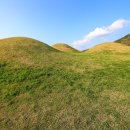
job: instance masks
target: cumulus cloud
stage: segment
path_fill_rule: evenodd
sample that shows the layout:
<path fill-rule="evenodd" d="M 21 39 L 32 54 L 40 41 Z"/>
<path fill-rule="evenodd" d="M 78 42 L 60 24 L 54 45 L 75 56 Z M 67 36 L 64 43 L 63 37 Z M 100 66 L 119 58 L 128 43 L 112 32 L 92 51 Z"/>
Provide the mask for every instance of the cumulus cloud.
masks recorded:
<path fill-rule="evenodd" d="M 98 27 L 93 31 L 87 34 L 83 39 L 75 41 L 72 43 L 73 46 L 78 49 L 83 45 L 84 45 L 84 44 L 89 42 L 95 38 L 104 36 L 112 33 L 118 30 L 123 28 L 130 23 L 130 21 L 128 20 L 122 19 L 120 19 L 115 21 L 110 25 L 108 26 Z"/>

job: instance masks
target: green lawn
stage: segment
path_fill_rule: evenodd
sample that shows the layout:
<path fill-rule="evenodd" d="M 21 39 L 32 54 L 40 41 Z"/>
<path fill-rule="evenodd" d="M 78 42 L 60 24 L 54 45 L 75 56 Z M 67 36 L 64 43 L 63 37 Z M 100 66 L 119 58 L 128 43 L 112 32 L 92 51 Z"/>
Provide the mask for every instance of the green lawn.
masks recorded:
<path fill-rule="evenodd" d="M 128 51 L 123 51 L 105 50 L 99 51 L 89 50 L 88 52 L 78 53 L 65 53 L 57 51 L 43 51 L 42 47 L 31 46 L 31 45 L 21 48 L 21 44 L 10 47 L 13 50 L 6 51 L 2 44 L 0 48 L 4 52 L 1 52 L 0 61 L 0 130 L 130 130 L 130 52 L 128 46 Z M 122 50 L 127 47 L 122 45 Z"/>

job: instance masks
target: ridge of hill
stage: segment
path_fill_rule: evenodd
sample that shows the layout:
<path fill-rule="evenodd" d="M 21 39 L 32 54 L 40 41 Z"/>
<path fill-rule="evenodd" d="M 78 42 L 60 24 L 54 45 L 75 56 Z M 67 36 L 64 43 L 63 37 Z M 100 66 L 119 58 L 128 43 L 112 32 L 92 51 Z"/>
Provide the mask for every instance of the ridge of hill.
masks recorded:
<path fill-rule="evenodd" d="M 130 46 L 130 34 L 129 34 L 125 36 L 115 41 L 115 42 L 123 44 Z"/>
<path fill-rule="evenodd" d="M 22 37 L 12 37 L 10 38 L 0 39 L 0 46 L 4 46 L 8 45 L 9 47 L 12 46 L 20 46 L 18 47 L 24 46 L 22 47 L 26 46 L 25 47 L 31 46 L 30 47 L 32 46 L 36 48 L 34 49 L 44 49 L 44 51 L 55 51 L 57 50 L 48 45 L 40 41 L 36 40 L 32 38 Z"/>
<path fill-rule="evenodd" d="M 130 47 L 124 45 L 119 43 L 111 42 L 104 42 L 106 43 L 99 44 L 93 47 L 88 50 L 83 52 L 83 53 L 92 52 L 90 53 L 99 52 L 104 52 L 102 51 L 110 52 L 114 52 L 114 53 L 118 52 L 122 53 L 126 53 L 130 51 Z"/>

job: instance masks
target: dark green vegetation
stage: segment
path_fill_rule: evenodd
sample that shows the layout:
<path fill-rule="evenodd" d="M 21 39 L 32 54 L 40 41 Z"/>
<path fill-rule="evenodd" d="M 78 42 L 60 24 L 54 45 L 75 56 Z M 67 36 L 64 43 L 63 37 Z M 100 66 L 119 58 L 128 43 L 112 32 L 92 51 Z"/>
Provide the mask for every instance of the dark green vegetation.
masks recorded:
<path fill-rule="evenodd" d="M 130 34 L 127 35 L 120 39 L 114 42 L 121 43 L 126 45 L 130 45 Z"/>
<path fill-rule="evenodd" d="M 79 51 L 66 44 L 62 43 L 56 43 L 58 44 L 54 44 L 52 47 L 63 52 L 68 52 L 72 53 L 75 52 L 79 52 Z"/>
<path fill-rule="evenodd" d="M 79 53 L 64 53 L 56 50 L 36 40 L 25 38 L 12 38 L 8 39 L 0 40 L 0 130 L 129 130 L 130 128 L 130 47 L 116 43 L 107 43 L 99 45 L 85 52 Z"/>

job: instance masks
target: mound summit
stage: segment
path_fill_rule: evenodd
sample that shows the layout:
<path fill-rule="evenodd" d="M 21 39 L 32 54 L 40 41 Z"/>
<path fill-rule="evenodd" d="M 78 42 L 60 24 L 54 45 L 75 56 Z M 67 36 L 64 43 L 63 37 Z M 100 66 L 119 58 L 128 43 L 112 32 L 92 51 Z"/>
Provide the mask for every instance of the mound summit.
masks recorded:
<path fill-rule="evenodd" d="M 9 49 L 12 49 L 9 47 L 13 47 L 13 48 L 17 47 L 17 50 L 19 45 L 20 48 L 19 49 L 30 47 L 30 51 L 33 47 L 33 49 L 43 50 L 44 52 L 47 51 L 55 51 L 57 50 L 48 45 L 42 42 L 31 38 L 25 37 L 12 37 L 10 38 L 0 39 L 0 47 L 4 46 L 8 46 Z"/>
<path fill-rule="evenodd" d="M 63 52 L 79 52 L 79 51 L 72 47 L 64 43 L 59 43 L 52 45 L 52 47 Z"/>
<path fill-rule="evenodd" d="M 22 63 L 30 65 L 34 61 L 38 60 L 39 58 L 43 58 L 46 56 L 44 55 L 49 55 L 49 54 L 54 52 L 58 52 L 57 50 L 46 44 L 37 40 L 31 38 L 23 37 L 14 37 L 10 38 L 2 39 L 0 41 L 0 60 L 9 61 L 14 61 L 18 63 Z"/>

